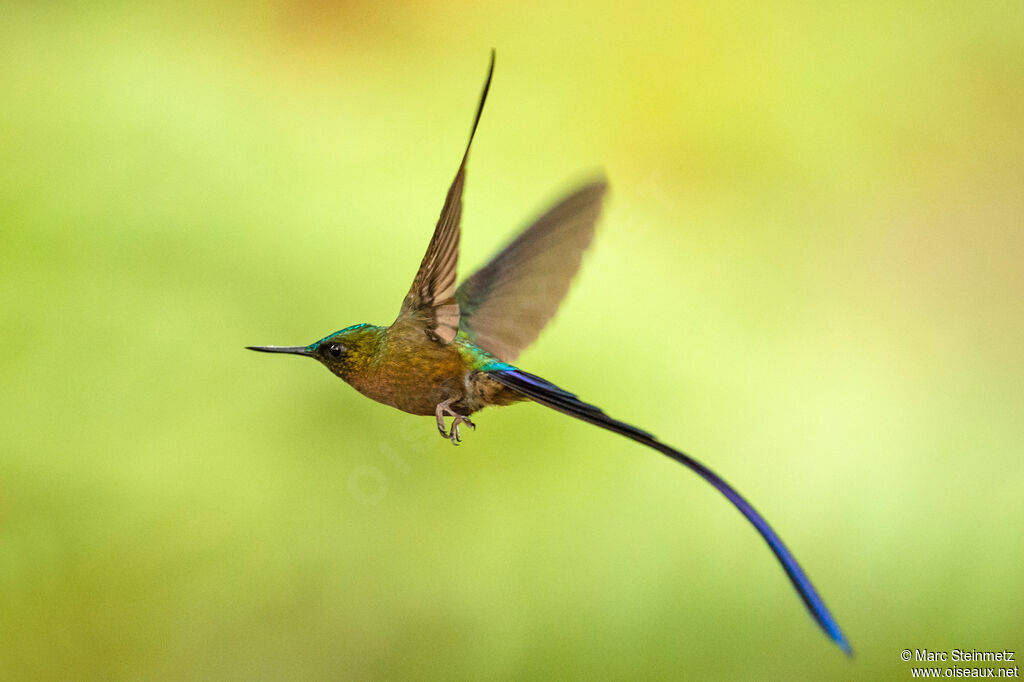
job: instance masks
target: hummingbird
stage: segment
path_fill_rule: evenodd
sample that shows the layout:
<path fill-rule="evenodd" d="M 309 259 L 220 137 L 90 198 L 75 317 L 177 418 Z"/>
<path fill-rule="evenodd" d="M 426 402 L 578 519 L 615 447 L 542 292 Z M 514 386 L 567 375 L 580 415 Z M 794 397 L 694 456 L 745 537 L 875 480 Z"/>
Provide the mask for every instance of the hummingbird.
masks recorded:
<path fill-rule="evenodd" d="M 468 156 L 490 88 L 495 58 L 493 51 L 466 148 L 426 251 L 396 319 L 389 327 L 362 323 L 344 328 L 306 346 L 248 346 L 247 350 L 298 355 L 315 359 L 366 397 L 414 415 L 433 416 L 441 436 L 458 445 L 461 441 L 461 425 L 476 429 L 469 416 L 486 407 L 531 401 L 636 441 L 665 455 L 688 468 L 721 492 L 757 530 L 780 564 L 815 622 L 849 656 L 853 652 L 838 623 L 797 561 L 772 527 L 741 494 L 707 466 L 633 425 L 618 420 L 553 383 L 512 364 L 523 349 L 536 339 L 563 299 L 591 241 L 608 184 L 601 178 L 588 182 L 553 205 L 480 269 L 456 287 L 463 189 Z"/>

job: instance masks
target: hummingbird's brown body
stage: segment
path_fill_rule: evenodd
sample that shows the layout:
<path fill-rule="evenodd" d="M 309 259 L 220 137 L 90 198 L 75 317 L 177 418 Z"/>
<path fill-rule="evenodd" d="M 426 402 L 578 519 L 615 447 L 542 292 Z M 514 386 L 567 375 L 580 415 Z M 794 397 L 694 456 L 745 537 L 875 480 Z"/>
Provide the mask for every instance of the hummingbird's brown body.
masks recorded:
<path fill-rule="evenodd" d="M 606 187 L 602 179 L 584 186 L 552 207 L 489 262 L 459 286 L 455 285 L 467 148 L 430 243 L 396 321 L 389 327 L 362 324 L 346 328 L 305 347 L 251 347 L 261 351 L 313 356 L 365 396 L 415 415 L 434 415 L 440 433 L 458 445 L 460 424 L 474 425 L 467 417 L 483 407 L 531 400 L 574 417 L 631 438 L 687 466 L 724 494 L 759 532 L 778 559 L 797 592 L 821 628 L 848 654 L 851 650 L 838 625 L 791 553 L 767 522 L 739 493 L 706 466 L 634 426 L 612 419 L 600 409 L 549 382 L 509 364 L 533 340 L 558 307 L 592 237 Z M 470 138 L 472 142 L 487 93 L 494 64 L 493 57 Z M 444 417 L 453 417 L 450 430 L 446 430 Z"/>
<path fill-rule="evenodd" d="M 347 352 L 344 361 L 328 367 L 366 397 L 415 415 L 436 415 L 438 405 L 446 403 L 453 412 L 466 417 L 488 405 L 505 405 L 528 399 L 494 380 L 478 369 L 500 361 L 459 335 L 448 344 L 439 344 L 426 335 L 422 326 L 401 315 L 391 327 L 365 325 L 352 331 L 346 339 Z"/>

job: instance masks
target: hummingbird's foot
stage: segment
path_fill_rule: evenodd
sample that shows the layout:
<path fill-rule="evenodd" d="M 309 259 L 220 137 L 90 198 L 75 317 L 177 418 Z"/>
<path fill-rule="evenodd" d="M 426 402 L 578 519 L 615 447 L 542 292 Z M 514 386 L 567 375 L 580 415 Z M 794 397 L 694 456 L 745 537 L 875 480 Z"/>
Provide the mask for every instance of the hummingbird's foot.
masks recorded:
<path fill-rule="evenodd" d="M 475 430 L 475 424 L 466 417 L 461 415 L 456 415 L 452 423 L 451 431 L 447 436 L 452 440 L 453 444 L 457 445 L 461 442 L 460 429 L 460 425 L 464 423 L 471 428 Z"/>
<path fill-rule="evenodd" d="M 441 435 L 451 441 L 453 445 L 457 445 L 461 442 L 460 425 L 463 423 L 467 424 L 470 428 L 475 429 L 475 424 L 465 416 L 459 414 L 450 408 L 451 404 L 461 398 L 461 396 L 456 396 L 448 399 L 437 405 L 435 414 L 438 428 Z M 445 428 L 444 417 L 449 416 L 454 417 L 450 430 Z"/>

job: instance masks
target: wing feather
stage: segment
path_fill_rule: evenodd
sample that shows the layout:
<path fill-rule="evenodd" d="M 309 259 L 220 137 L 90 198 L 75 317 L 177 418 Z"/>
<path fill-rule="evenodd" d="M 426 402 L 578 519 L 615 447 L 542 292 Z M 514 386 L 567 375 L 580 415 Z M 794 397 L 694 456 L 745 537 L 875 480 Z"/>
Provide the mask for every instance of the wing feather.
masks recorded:
<path fill-rule="evenodd" d="M 581 263 L 583 254 L 591 243 L 607 185 L 601 178 L 583 186 L 554 205 L 488 263 L 460 285 L 455 296 L 460 309 L 460 327 L 475 343 L 503 361 L 510 362 L 539 335 L 540 331 L 555 313 Z"/>
<path fill-rule="evenodd" d="M 460 313 L 459 306 L 455 298 L 462 204 L 466 162 L 488 93 L 493 72 L 495 55 L 492 50 L 489 69 L 465 152 L 456 175 L 449 189 L 436 227 L 413 283 L 403 302 L 399 319 L 405 318 L 423 326 L 427 334 L 442 343 L 450 343 L 458 333 Z"/>

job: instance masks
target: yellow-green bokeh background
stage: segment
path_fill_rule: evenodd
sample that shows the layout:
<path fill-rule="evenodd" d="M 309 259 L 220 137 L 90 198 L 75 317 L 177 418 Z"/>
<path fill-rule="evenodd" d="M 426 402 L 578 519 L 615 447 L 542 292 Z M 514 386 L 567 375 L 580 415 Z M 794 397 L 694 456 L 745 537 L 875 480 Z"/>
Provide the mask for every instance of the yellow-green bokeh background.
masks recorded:
<path fill-rule="evenodd" d="M 711 678 L 908 679 L 901 648 L 1024 649 L 1024 513 L 1021 450 L 1024 419 L 1024 5 L 1017 3 L 674 4 L 410 3 L 4 4 L 0 24 L 0 452 L 0 677 L 7 679 Z M 815 581 L 859 654 L 849 662 L 817 631 L 760 538 L 716 492 L 677 465 L 622 439 L 532 405 L 484 412 L 460 449 L 438 439 L 432 423 L 367 401 L 311 361 L 249 354 L 243 345 L 306 343 L 353 322 L 390 322 L 419 261 L 462 149 L 491 46 L 499 50 L 496 76 L 469 166 L 461 272 L 480 263 L 558 192 L 602 168 L 614 189 L 597 241 L 561 313 L 520 363 L 703 459 L 743 491 L 780 531 Z"/>

